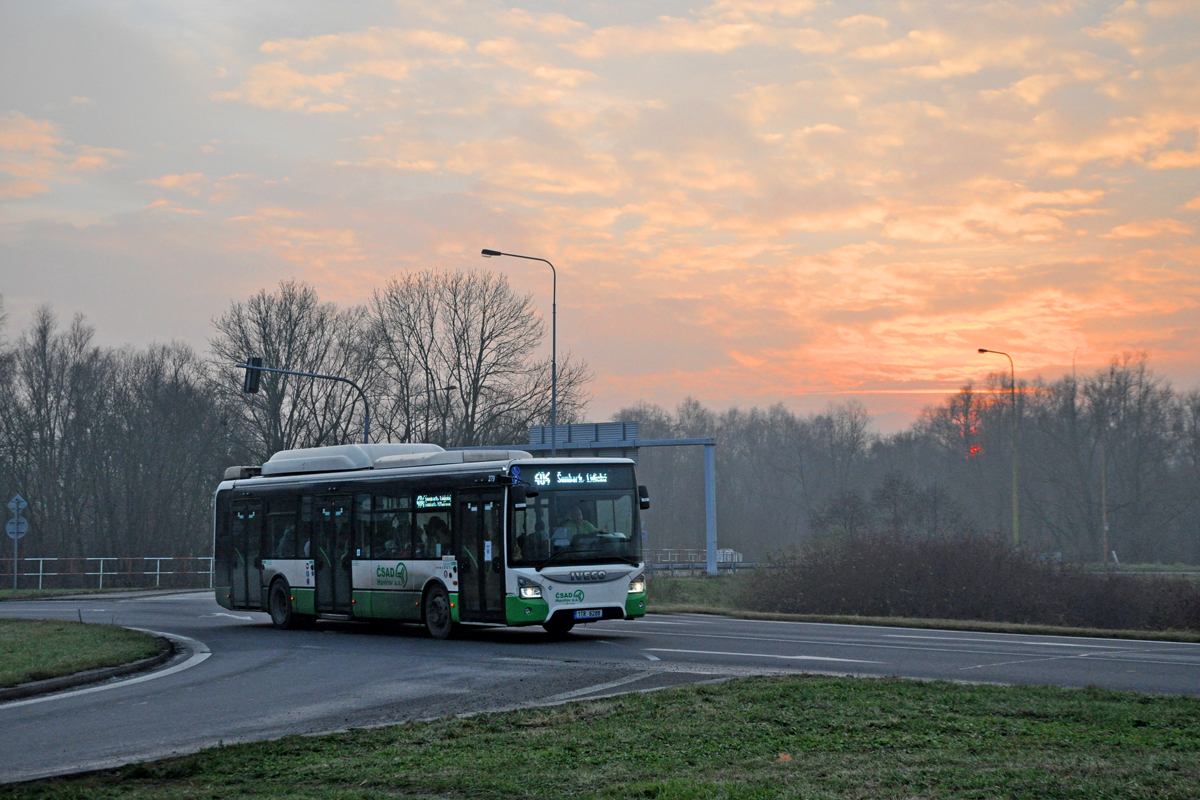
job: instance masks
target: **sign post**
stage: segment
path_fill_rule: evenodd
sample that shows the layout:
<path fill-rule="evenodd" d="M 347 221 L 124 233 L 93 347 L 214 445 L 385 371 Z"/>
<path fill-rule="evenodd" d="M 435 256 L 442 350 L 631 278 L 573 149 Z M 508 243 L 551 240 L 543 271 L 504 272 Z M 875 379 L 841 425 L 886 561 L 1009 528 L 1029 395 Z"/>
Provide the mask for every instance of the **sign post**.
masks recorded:
<path fill-rule="evenodd" d="M 13 559 L 13 590 L 18 589 L 18 541 L 28 532 L 28 522 L 21 514 L 29 504 L 17 493 L 6 505 L 13 514 L 13 518 L 6 523 L 6 533 L 13 541 L 14 554 Z"/>

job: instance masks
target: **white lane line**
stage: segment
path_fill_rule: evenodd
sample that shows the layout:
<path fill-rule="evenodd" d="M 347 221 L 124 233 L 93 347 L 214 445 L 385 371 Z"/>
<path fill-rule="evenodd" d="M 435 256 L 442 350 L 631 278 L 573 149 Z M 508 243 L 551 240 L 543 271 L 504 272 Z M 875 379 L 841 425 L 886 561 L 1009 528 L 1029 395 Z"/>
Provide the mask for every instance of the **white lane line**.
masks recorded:
<path fill-rule="evenodd" d="M 551 703 L 570 699 L 620 686 L 644 679 L 653 673 L 650 672 L 642 672 L 624 678 L 571 691 L 541 699 L 537 703 Z"/>
<path fill-rule="evenodd" d="M 232 614 L 221 612 L 217 612 L 199 616 L 202 618 L 211 617 L 223 617 L 241 620 L 252 620 L 253 616 L 247 616 Z"/>
<path fill-rule="evenodd" d="M 644 657 L 648 660 L 653 662 L 662 661 L 659 657 L 652 655 L 648 653 L 643 653 Z"/>
<path fill-rule="evenodd" d="M 742 642 L 759 641 L 781 644 L 807 644 L 819 646 L 899 650 L 927 653 L 936 652 L 958 655 L 968 654 L 983 655 L 1013 656 L 1030 655 L 1003 649 L 993 650 L 981 650 L 927 646 L 920 646 L 916 644 L 880 643 L 865 641 L 839 641 L 828 639 L 802 639 L 765 637 L 745 635 L 706 633 L 701 632 L 691 633 L 665 631 L 650 635 L 661 637 L 707 638 L 730 639 Z M 1154 661 L 1139 657 L 1127 658 L 1123 656 L 1140 656 L 1142 652 L 1158 654 L 1156 650 L 1140 650 L 1130 648 L 1113 653 L 1093 653 L 1094 660 L 1142 664 L 1166 664 L 1176 666 L 1200 666 L 1200 662 L 1166 662 Z M 998 647 L 1007 643 L 1001 641 L 993 643 Z"/>
<path fill-rule="evenodd" d="M 1096 645 L 1030 641 L 1022 640 L 974 639 L 959 637 L 950 637 L 911 635 L 887 634 L 882 638 L 910 639 L 931 640 L 945 642 L 954 642 L 996 644 L 1008 644 L 1029 646 L 1121 650 L 1120 646 L 1110 645 Z"/>
<path fill-rule="evenodd" d="M 692 654 L 764 658 L 771 658 L 785 660 L 797 660 L 870 664 L 880 664 L 885 662 L 839 658 L 796 655 L 792 656 L 757 653 L 710 651 L 700 650 L 657 648 L 644 648 L 657 652 L 666 652 Z"/>
<path fill-rule="evenodd" d="M 182 663 L 161 671 L 152 672 L 135 678 L 67 692 L 0 704 L 0 711 L 18 707 L 64 699 L 128 686 L 169 676 L 198 665 L 208 659 L 212 654 L 207 645 L 197 640 L 178 635 L 144 629 L 132 628 L 143 632 L 186 643 L 193 652 L 192 656 Z"/>

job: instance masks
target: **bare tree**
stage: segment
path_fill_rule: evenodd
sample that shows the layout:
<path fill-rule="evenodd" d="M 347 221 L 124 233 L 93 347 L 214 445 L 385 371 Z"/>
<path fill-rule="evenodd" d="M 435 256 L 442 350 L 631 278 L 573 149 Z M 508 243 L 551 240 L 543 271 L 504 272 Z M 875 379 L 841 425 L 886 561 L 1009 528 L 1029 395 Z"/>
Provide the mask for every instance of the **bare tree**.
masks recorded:
<path fill-rule="evenodd" d="M 275 292 L 261 291 L 245 302 L 236 302 L 213 323 L 217 333 L 209 343 L 219 378 L 218 389 L 227 404 L 239 412 L 250 434 L 251 452 L 261 460 L 282 449 L 345 443 L 360 432 L 364 410 L 357 393 L 344 384 L 331 381 L 263 372 L 260 393 L 252 395 L 241 393 L 243 371 L 232 367 L 252 355 L 262 355 L 265 366 L 348 378 L 370 388 L 374 377 L 374 340 L 368 333 L 365 308 L 355 307 L 339 310 L 334 303 L 320 303 L 316 290 L 305 282 L 283 280 Z"/>
<path fill-rule="evenodd" d="M 389 436 L 407 440 L 441 441 L 445 444 L 468 445 L 522 441 L 529 424 L 548 421 L 550 406 L 550 361 L 535 357 L 545 338 L 545 325 L 533 307 L 531 295 L 516 296 L 504 275 L 474 271 L 456 272 L 428 270 L 394 279 L 373 295 L 370 307 L 380 360 L 379 371 L 386 380 L 381 404 Z M 584 386 L 591 376 L 585 365 L 565 355 L 558 366 L 558 421 L 567 423 L 579 417 L 587 401 Z"/>

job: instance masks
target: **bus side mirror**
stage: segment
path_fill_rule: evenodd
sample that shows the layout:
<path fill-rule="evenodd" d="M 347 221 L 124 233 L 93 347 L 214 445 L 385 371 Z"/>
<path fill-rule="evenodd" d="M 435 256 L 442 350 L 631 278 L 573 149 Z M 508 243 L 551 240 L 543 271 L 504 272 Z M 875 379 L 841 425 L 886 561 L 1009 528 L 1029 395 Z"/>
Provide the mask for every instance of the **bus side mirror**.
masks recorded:
<path fill-rule="evenodd" d="M 514 509 L 523 509 L 527 508 L 527 501 L 528 493 L 526 487 L 515 483 L 510 489 L 513 502 Z"/>
<path fill-rule="evenodd" d="M 650 508 L 650 499 L 648 490 L 645 485 L 639 485 L 638 487 L 639 506 L 641 510 L 646 510 Z"/>

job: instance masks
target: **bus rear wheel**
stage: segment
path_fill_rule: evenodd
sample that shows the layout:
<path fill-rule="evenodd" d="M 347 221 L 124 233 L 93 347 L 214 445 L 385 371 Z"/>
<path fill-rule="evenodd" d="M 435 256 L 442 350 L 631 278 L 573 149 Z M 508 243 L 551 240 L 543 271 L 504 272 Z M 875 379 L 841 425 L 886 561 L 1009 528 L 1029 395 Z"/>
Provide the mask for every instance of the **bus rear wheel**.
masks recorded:
<path fill-rule="evenodd" d="M 545 630 L 554 636 L 563 636 L 569 632 L 573 628 L 575 624 L 574 620 L 570 619 L 563 615 L 556 615 L 542 625 Z"/>
<path fill-rule="evenodd" d="M 289 588 L 283 580 L 276 580 L 270 587 L 268 598 L 268 607 L 272 622 L 275 628 L 283 630 L 295 629 L 301 626 L 300 615 L 293 613 Z"/>
<path fill-rule="evenodd" d="M 444 587 L 435 584 L 426 594 L 423 606 L 423 620 L 429 634 L 432 638 L 442 640 L 450 638 L 456 631 L 457 625 L 453 622 L 449 597 Z"/>

